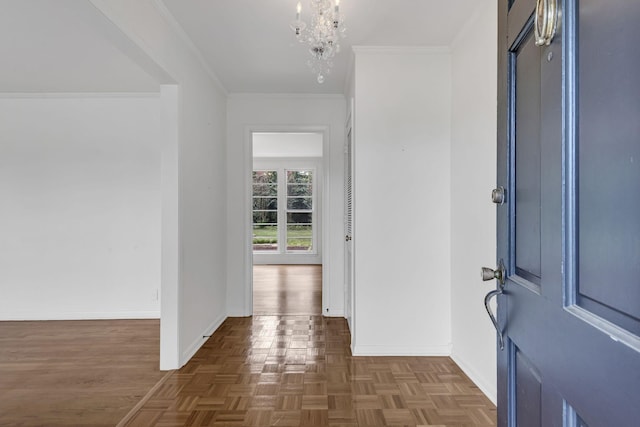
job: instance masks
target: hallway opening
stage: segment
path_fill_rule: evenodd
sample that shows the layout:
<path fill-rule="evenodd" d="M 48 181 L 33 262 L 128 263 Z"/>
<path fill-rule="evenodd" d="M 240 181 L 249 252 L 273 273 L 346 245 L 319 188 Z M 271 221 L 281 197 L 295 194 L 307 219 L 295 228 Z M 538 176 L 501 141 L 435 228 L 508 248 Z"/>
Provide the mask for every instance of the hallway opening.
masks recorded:
<path fill-rule="evenodd" d="M 320 315 L 322 311 L 322 278 L 323 134 L 318 132 L 256 132 L 252 134 L 251 224 L 253 272 L 252 291 L 253 315 Z"/>

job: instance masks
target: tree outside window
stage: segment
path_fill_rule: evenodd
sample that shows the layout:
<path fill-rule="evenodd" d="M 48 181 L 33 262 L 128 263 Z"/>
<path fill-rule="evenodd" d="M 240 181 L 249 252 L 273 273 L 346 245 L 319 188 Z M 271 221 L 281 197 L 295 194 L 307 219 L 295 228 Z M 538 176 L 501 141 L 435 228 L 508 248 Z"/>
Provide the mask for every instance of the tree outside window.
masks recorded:
<path fill-rule="evenodd" d="M 280 253 L 308 253 L 314 251 L 314 193 L 313 170 L 305 169 L 283 169 L 279 170 L 253 170 L 253 251 Z M 285 241 L 286 245 L 279 245 L 280 241 Z"/>

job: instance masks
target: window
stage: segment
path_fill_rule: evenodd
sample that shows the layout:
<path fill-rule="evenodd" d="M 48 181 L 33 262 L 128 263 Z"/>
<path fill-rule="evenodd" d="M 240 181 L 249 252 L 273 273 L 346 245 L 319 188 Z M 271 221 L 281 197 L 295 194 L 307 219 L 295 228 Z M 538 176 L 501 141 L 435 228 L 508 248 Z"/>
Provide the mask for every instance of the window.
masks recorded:
<path fill-rule="evenodd" d="M 262 171 L 253 171 L 253 249 L 259 251 L 278 251 L 278 171 L 272 171 L 264 170 Z"/>
<path fill-rule="evenodd" d="M 287 229 L 287 252 L 305 251 L 307 252 L 313 250 L 313 172 L 309 170 L 286 170 L 287 182 L 287 203 L 286 207 Z"/>
<path fill-rule="evenodd" d="M 281 169 L 275 168 L 271 170 L 266 169 L 253 171 L 253 250 L 257 252 L 270 253 L 287 253 L 291 254 L 300 253 L 316 253 L 315 246 L 315 218 L 314 169 Z"/>

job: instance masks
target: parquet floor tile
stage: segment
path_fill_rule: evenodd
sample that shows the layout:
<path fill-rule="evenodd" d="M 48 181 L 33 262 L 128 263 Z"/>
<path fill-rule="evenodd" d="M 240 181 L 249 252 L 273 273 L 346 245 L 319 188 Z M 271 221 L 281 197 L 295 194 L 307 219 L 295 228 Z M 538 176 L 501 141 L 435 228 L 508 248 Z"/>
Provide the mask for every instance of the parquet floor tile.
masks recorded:
<path fill-rule="evenodd" d="M 260 426 L 319 426 L 342 427 L 387 426 L 496 426 L 496 408 L 448 357 L 352 357 L 349 347 L 350 337 L 345 320 L 311 315 L 260 315 L 247 318 L 229 318 L 223 324 L 188 363 L 164 382 L 128 422 L 126 426 Z"/>
<path fill-rule="evenodd" d="M 253 315 L 289 314 L 309 314 L 320 315 L 322 311 L 321 305 L 322 297 L 322 271 L 320 265 L 253 265 Z"/>

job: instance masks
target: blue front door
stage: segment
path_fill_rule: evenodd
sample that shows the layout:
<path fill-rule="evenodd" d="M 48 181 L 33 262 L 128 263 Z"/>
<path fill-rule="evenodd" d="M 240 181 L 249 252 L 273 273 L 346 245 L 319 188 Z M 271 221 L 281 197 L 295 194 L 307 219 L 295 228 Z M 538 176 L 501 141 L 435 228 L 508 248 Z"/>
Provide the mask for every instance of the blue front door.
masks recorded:
<path fill-rule="evenodd" d="M 506 270 L 503 294 L 498 297 L 498 326 L 504 338 L 504 350 L 498 350 L 498 417 L 500 426 L 640 426 L 640 0 L 499 0 L 499 76 L 498 185 L 505 188 L 505 201 L 498 206 L 498 259 L 503 260 Z"/>

